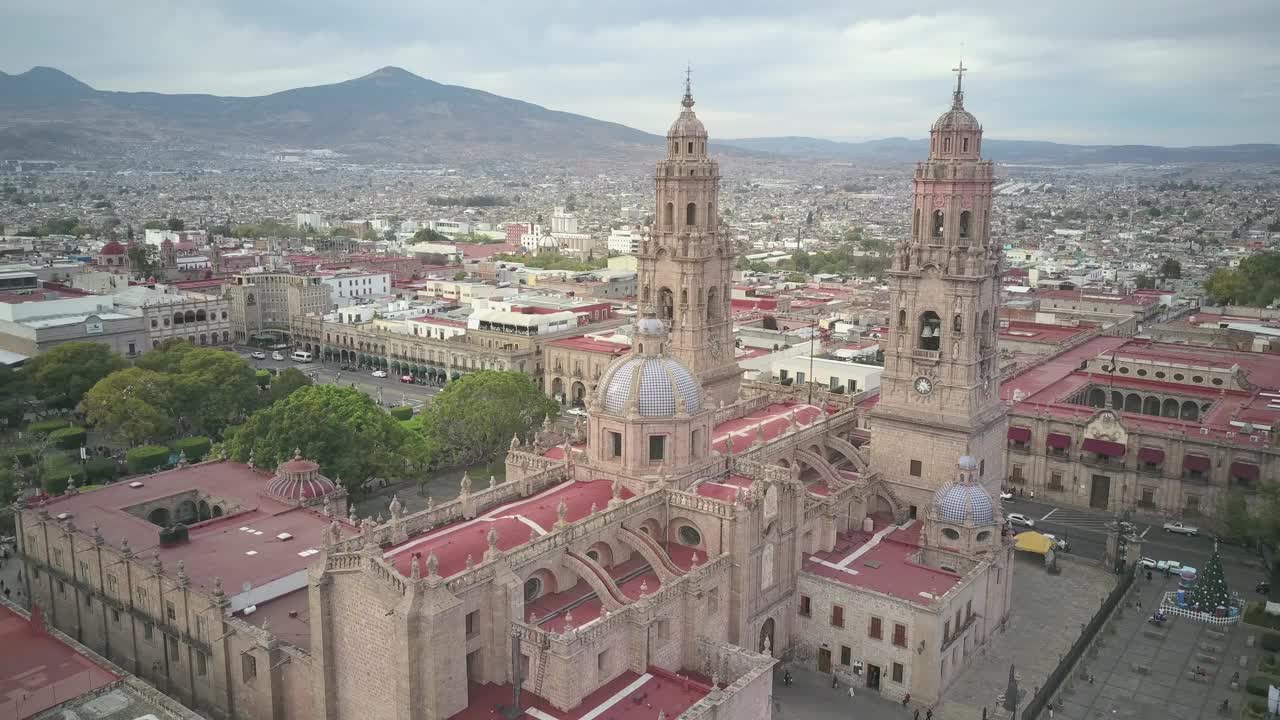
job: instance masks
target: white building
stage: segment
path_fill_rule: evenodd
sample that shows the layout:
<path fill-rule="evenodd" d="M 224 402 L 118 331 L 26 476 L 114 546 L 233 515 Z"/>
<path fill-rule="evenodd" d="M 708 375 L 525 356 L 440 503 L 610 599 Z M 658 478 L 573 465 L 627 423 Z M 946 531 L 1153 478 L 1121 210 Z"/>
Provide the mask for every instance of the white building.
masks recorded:
<path fill-rule="evenodd" d="M 556 207 L 552 215 L 551 222 L 551 232 L 554 234 L 574 234 L 578 233 L 578 222 L 576 216 L 572 213 L 566 211 L 564 207 Z"/>
<path fill-rule="evenodd" d="M 322 282 L 331 288 L 331 297 L 336 302 L 346 299 L 374 297 L 378 297 L 389 294 L 391 290 L 391 281 L 389 273 L 379 273 L 352 269 L 350 270 L 338 270 L 331 273 L 325 273 L 322 278 Z"/>
<path fill-rule="evenodd" d="M 295 224 L 298 229 L 310 228 L 315 231 L 327 229 L 328 224 L 320 214 L 316 213 L 297 213 L 295 219 Z"/>
<path fill-rule="evenodd" d="M 451 238 L 461 235 L 469 235 L 472 231 L 472 227 L 471 223 L 459 221 L 447 220 L 435 220 L 430 223 L 431 229 L 441 234 Z"/>
<path fill-rule="evenodd" d="M 641 237 L 637 229 L 633 226 L 624 226 L 624 227 L 612 230 L 607 240 L 607 248 L 610 253 L 625 254 L 633 254 L 638 251 Z"/>
<path fill-rule="evenodd" d="M 578 325 L 577 314 L 567 311 L 539 314 L 522 313 L 499 309 L 478 309 L 469 316 L 467 322 L 467 329 L 507 332 L 520 335 L 543 335 L 565 331 Z"/>
<path fill-rule="evenodd" d="M 865 365 L 838 359 L 810 357 L 807 353 L 795 356 L 779 358 L 772 366 L 772 375 L 780 380 L 791 379 L 797 385 L 813 382 L 833 390 L 842 387 L 845 393 L 853 394 L 879 388 L 883 367 L 874 365 Z"/>

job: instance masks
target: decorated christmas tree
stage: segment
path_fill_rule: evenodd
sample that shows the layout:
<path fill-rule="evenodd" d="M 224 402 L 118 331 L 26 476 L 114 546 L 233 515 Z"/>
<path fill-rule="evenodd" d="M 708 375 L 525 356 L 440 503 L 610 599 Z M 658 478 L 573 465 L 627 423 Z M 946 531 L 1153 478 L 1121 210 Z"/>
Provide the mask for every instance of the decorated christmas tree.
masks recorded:
<path fill-rule="evenodd" d="M 1228 606 L 1229 594 L 1217 545 L 1215 540 L 1212 554 L 1206 566 L 1197 579 L 1192 594 L 1192 602 L 1203 612 L 1213 612 L 1218 606 Z"/>

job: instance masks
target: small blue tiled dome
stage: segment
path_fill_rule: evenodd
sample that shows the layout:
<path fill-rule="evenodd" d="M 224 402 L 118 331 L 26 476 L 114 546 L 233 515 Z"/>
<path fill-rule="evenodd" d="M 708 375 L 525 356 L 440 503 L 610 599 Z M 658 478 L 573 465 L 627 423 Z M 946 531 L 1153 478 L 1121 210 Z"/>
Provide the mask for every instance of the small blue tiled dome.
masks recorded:
<path fill-rule="evenodd" d="M 974 483 L 948 483 L 936 491 L 934 501 L 934 506 L 940 519 L 958 524 L 968 524 L 981 525 L 994 523 L 994 508 L 990 496 L 982 486 Z"/>
<path fill-rule="evenodd" d="M 684 413 L 693 414 L 701 409 L 701 390 L 691 371 L 677 360 L 663 356 L 633 355 L 617 359 L 605 372 L 600 383 L 600 405 L 605 413 L 624 414 L 633 406 L 640 416 L 658 417 L 675 415 L 680 406 L 677 400 L 682 400 Z"/>

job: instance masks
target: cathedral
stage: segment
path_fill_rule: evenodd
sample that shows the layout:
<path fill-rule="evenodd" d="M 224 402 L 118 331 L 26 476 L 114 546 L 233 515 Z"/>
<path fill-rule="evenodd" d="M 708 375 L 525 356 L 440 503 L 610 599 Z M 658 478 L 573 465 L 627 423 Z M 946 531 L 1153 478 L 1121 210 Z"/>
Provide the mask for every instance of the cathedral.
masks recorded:
<path fill-rule="evenodd" d="M 1003 474 L 1006 422 L 995 364 L 1000 247 L 989 237 L 993 167 L 981 157 L 982 127 L 966 109 L 959 77 L 950 108 L 932 125 L 929 157 L 915 169 L 912 234 L 898 243 L 890 277 L 895 307 L 880 398 L 858 406 L 848 395 L 743 382 L 734 359 L 730 291 L 735 250 L 719 230 L 719 171 L 688 85 L 655 172 L 655 222 L 637 249 L 639 317 L 631 350 L 608 365 L 588 403 L 588 418 L 571 432 L 544 429 L 511 441 L 505 481 L 476 486 L 464 476 L 456 499 L 409 514 L 394 500 L 384 518 L 347 515 L 341 490 L 301 456 L 270 472 L 216 460 L 21 509 L 17 530 L 32 597 L 56 626 L 211 717 L 443 720 L 501 717 L 564 720 L 604 717 L 746 720 L 770 718 L 775 666 L 784 659 L 892 698 L 934 704 L 978 649 L 1006 626 L 1012 587 L 1012 543 L 992 491 Z M 144 524 L 162 525 L 160 513 L 194 513 L 188 536 L 140 546 Z"/>

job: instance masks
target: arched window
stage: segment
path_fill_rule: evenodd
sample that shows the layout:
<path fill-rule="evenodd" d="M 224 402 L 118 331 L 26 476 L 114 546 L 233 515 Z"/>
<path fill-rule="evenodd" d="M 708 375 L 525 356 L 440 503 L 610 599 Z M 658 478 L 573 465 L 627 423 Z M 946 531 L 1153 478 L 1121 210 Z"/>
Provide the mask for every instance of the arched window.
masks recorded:
<path fill-rule="evenodd" d="M 673 317 L 673 292 L 668 288 L 664 287 L 659 290 L 659 318 L 670 321 Z"/>
<path fill-rule="evenodd" d="M 962 238 L 968 238 L 970 234 L 970 224 L 971 212 L 967 210 L 961 212 L 959 224 L 959 236 Z"/>
<path fill-rule="evenodd" d="M 175 312 L 173 318 L 173 322 L 176 326 L 176 324 L 182 324 L 184 321 L 184 316 L 182 312 Z"/>
<path fill-rule="evenodd" d="M 205 310 L 201 309 L 196 312 L 196 320 L 201 322 L 207 320 L 207 315 Z"/>
<path fill-rule="evenodd" d="M 942 531 L 942 535 L 949 540 L 959 540 L 960 536 L 957 531 L 951 528 L 944 528 Z"/>
<path fill-rule="evenodd" d="M 932 238 L 941 238 L 943 234 L 944 222 L 944 214 L 942 209 L 934 210 L 933 217 Z"/>
<path fill-rule="evenodd" d="M 951 137 L 946 137 L 948 138 L 944 138 L 943 149 L 944 154 L 951 152 Z"/>
<path fill-rule="evenodd" d="M 531 602 L 541 596 L 543 586 L 540 577 L 532 577 L 524 582 L 524 596 L 525 602 Z"/>
<path fill-rule="evenodd" d="M 196 319 L 196 314 L 193 310 L 188 310 L 185 314 L 184 321 L 188 323 L 194 322 Z"/>
<path fill-rule="evenodd" d="M 688 154 L 693 154 L 694 150 L 694 145 L 692 141 L 689 141 L 687 147 Z"/>
<path fill-rule="evenodd" d="M 962 318 L 960 314 L 956 314 L 953 319 L 953 331 L 956 333 L 962 333 Z"/>
<path fill-rule="evenodd" d="M 964 137 L 961 141 L 961 152 L 967 153 L 969 149 L 969 137 Z"/>
<path fill-rule="evenodd" d="M 941 322 L 939 317 L 934 311 L 927 311 L 921 315 L 919 324 L 920 328 L 919 347 L 921 349 L 935 351 L 939 349 L 941 336 Z"/>
<path fill-rule="evenodd" d="M 664 226 L 669 228 L 673 225 L 674 219 L 674 203 L 668 202 L 665 207 L 664 218 Z"/>
<path fill-rule="evenodd" d="M 681 305 L 688 305 L 688 292 L 687 288 L 681 290 Z"/>
<path fill-rule="evenodd" d="M 898 325 L 901 327 L 905 327 L 907 323 L 907 314 L 905 310 L 900 310 L 898 318 Z"/>
<path fill-rule="evenodd" d="M 714 321 L 719 319 L 719 311 L 717 290 L 713 287 L 707 291 L 707 299 L 706 316 L 708 321 Z"/>
<path fill-rule="evenodd" d="M 917 207 L 914 212 L 912 230 L 912 238 L 919 238 L 920 228 L 921 209 Z"/>
<path fill-rule="evenodd" d="M 207 336 L 205 333 L 201 333 L 199 337 L 200 339 L 200 345 L 205 346 L 203 345 L 207 345 Z"/>
<path fill-rule="evenodd" d="M 686 218 L 685 222 L 686 226 L 694 226 L 696 223 L 696 203 L 688 203 L 686 210 Z"/>
<path fill-rule="evenodd" d="M 691 525 L 682 525 L 679 529 L 677 535 L 680 543 L 689 546 L 697 546 L 701 545 L 701 536 L 699 531 Z"/>

